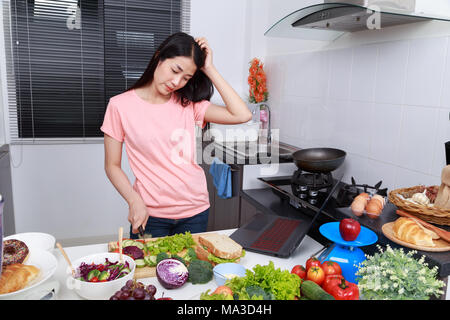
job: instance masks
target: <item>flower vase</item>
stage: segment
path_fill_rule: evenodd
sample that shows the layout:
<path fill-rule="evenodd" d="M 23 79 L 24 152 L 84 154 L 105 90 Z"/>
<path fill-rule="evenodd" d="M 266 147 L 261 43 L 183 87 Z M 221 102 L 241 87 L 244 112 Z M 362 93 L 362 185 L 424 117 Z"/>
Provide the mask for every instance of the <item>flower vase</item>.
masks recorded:
<path fill-rule="evenodd" d="M 260 103 L 249 103 L 247 104 L 249 109 L 252 114 L 252 118 L 251 122 L 253 123 L 257 123 L 260 122 Z"/>

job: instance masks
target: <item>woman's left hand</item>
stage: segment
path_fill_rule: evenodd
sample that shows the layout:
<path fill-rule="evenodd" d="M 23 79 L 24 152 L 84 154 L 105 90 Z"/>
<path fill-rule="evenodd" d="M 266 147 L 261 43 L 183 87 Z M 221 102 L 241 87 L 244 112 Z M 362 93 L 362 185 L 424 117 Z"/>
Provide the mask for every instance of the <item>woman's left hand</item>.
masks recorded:
<path fill-rule="evenodd" d="M 204 50 L 205 54 L 206 54 L 204 68 L 203 66 L 202 71 L 206 71 L 208 69 L 213 66 L 212 51 L 206 39 L 207 38 L 201 37 L 200 38 L 196 38 L 195 41 L 198 43 L 202 50 Z"/>

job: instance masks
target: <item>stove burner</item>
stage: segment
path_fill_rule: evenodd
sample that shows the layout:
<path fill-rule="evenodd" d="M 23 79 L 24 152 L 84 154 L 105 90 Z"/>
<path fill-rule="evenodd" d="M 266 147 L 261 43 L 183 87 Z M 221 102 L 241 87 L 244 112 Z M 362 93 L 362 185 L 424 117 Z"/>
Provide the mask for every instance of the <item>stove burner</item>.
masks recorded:
<path fill-rule="evenodd" d="M 299 169 L 293 175 L 291 181 L 293 194 L 297 196 L 304 193 L 308 193 L 308 195 L 313 197 L 317 197 L 317 191 L 323 189 L 327 189 L 327 192 L 332 187 L 333 183 L 333 179 L 331 173 L 314 173 L 304 172 Z"/>
<path fill-rule="evenodd" d="M 379 181 L 375 186 L 370 186 L 366 184 L 356 184 L 355 180 L 352 176 L 351 178 L 352 185 L 345 185 L 339 192 L 337 197 L 337 201 L 340 205 L 345 207 L 350 206 L 356 196 L 363 192 L 367 193 L 371 195 L 376 194 L 386 197 L 388 188 L 380 189 L 382 182 L 383 181 Z"/>

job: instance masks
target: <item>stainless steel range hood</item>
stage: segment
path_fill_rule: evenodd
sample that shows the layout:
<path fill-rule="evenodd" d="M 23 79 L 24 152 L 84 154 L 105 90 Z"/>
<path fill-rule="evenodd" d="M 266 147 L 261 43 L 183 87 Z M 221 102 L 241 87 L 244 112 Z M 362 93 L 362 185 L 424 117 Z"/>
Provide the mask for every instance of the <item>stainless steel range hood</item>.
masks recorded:
<path fill-rule="evenodd" d="M 375 30 L 405 24 L 434 20 L 450 21 L 450 16 L 440 16 L 428 13 L 419 13 L 408 10 L 400 10 L 397 8 L 390 8 L 374 6 L 365 6 L 354 4 L 360 1 L 350 1 L 343 2 L 327 2 L 303 8 L 288 15 L 273 25 L 270 29 L 265 32 L 265 35 L 271 37 L 280 37 L 297 38 L 313 40 L 333 41 L 345 33 L 367 30 Z"/>

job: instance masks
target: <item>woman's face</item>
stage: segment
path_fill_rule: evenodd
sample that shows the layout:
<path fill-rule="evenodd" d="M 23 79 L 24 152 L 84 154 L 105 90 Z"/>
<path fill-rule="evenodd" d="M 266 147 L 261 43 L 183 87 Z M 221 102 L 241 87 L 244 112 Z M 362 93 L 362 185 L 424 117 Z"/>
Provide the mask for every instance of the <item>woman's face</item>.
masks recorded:
<path fill-rule="evenodd" d="M 154 74 L 153 83 L 156 87 L 157 91 L 162 95 L 166 96 L 179 89 L 185 86 L 186 84 L 194 74 L 196 72 L 197 68 L 192 58 L 190 57 L 179 56 L 167 59 L 159 62 L 155 70 Z"/>

